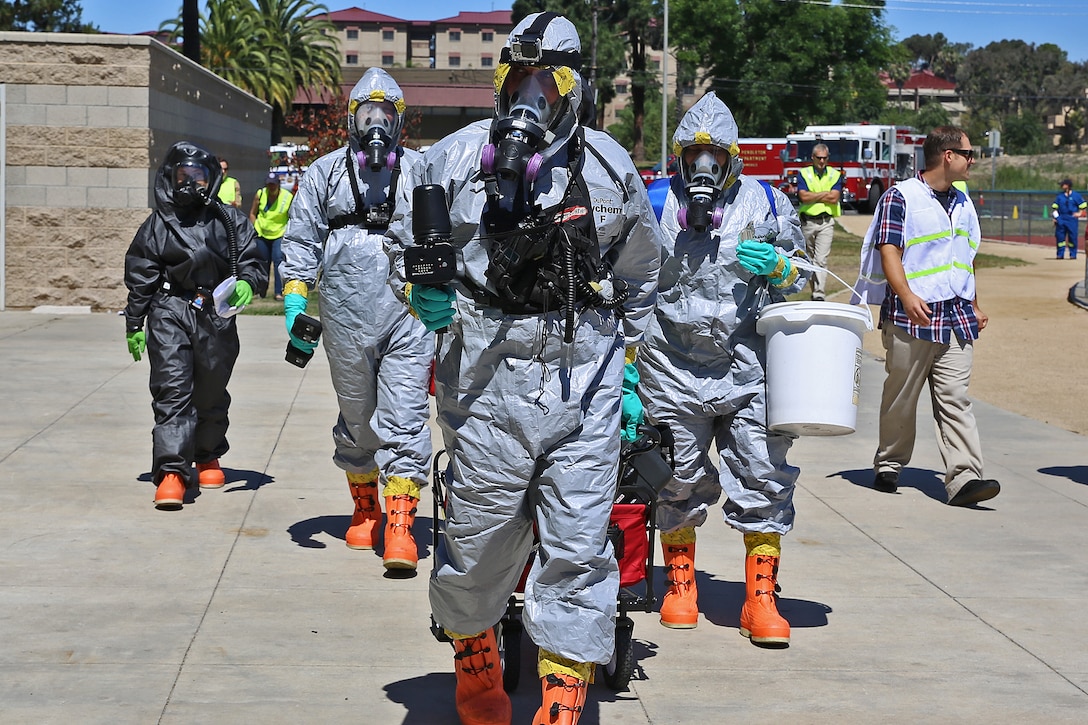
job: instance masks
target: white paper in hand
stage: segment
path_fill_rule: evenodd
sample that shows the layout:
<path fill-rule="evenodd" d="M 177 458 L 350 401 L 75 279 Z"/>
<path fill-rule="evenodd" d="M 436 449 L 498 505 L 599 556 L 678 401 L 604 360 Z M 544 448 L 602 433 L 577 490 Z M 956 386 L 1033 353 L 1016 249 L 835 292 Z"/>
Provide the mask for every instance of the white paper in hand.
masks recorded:
<path fill-rule="evenodd" d="M 230 306 L 229 301 L 235 289 L 237 282 L 236 277 L 232 275 L 219 284 L 213 291 L 213 298 L 215 305 L 216 312 L 220 318 L 228 318 L 233 316 L 244 309 L 245 305 L 238 307 Z"/>

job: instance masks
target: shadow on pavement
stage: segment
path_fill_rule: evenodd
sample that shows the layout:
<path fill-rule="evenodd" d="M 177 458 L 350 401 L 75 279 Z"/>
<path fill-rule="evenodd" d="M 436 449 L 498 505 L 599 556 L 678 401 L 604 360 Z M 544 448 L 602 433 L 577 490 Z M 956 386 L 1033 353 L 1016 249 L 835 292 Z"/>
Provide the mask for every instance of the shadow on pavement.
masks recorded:
<path fill-rule="evenodd" d="M 933 471 L 910 468 L 904 468 L 900 474 L 898 485 L 900 489 L 905 488 L 914 488 L 930 498 L 943 503 L 946 499 L 946 493 L 943 482 L 943 476 Z M 844 470 L 830 475 L 827 478 L 841 477 L 858 487 L 872 489 L 874 474 L 872 468 Z M 882 493 L 880 495 L 896 495 Z"/>
<path fill-rule="evenodd" d="M 1088 466 L 1081 465 L 1079 466 L 1051 466 L 1037 469 L 1042 474 L 1058 477 L 1062 477 L 1079 484 L 1084 485 L 1088 485 Z"/>

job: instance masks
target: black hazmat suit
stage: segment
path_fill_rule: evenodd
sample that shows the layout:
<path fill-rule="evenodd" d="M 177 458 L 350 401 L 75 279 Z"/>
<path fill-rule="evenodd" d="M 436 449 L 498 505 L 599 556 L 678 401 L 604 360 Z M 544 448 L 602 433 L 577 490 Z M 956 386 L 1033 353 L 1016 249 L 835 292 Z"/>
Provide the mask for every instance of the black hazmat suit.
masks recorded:
<path fill-rule="evenodd" d="M 215 311 L 210 291 L 232 274 L 231 245 L 227 221 L 233 226 L 237 256 L 237 279 L 247 281 L 254 291 L 266 287 L 269 267 L 260 257 L 256 233 L 245 214 L 216 200 L 216 193 L 222 174 L 219 163 L 207 150 L 186 141 L 172 145 L 154 179 L 155 210 L 137 231 L 125 257 L 125 282 L 129 292 L 125 312 L 127 333 L 142 329 L 146 323 L 146 345 L 150 366 L 150 389 L 155 423 L 153 431 L 153 479 L 157 485 L 166 473 L 176 473 L 189 482 L 193 463 L 204 463 L 220 458 L 229 448 L 226 438 L 230 397 L 226 389 L 240 349 L 235 317 L 220 317 Z M 209 184 L 202 194 L 207 203 L 187 190 L 175 191 L 175 167 L 182 165 L 203 164 L 209 172 Z M 208 297 L 197 310 L 202 293 Z"/>

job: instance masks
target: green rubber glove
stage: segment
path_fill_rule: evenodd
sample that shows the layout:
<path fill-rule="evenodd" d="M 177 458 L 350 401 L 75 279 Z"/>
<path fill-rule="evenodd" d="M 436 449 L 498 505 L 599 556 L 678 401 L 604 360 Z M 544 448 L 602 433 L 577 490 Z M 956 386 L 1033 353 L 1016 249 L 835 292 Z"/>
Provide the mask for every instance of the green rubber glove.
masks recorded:
<path fill-rule="evenodd" d="M 146 338 L 144 330 L 139 330 L 134 332 L 126 333 L 126 338 L 128 351 L 132 356 L 135 361 L 141 361 L 142 355 L 146 348 Z"/>
<path fill-rule="evenodd" d="M 768 276 L 772 275 L 779 263 L 780 255 L 771 243 L 752 240 L 741 240 L 737 247 L 737 254 L 738 260 L 746 269 L 754 274 Z"/>
<path fill-rule="evenodd" d="M 307 307 L 308 301 L 306 297 L 297 293 L 289 293 L 284 296 L 284 308 L 286 328 L 288 332 L 291 344 L 300 350 L 308 354 L 313 352 L 317 345 L 317 343 L 303 341 L 292 333 L 291 330 L 298 315 L 305 312 Z"/>
<path fill-rule="evenodd" d="M 409 303 L 425 327 L 432 332 L 440 330 L 448 326 L 453 320 L 455 313 L 453 304 L 456 296 L 452 289 L 447 286 L 436 287 L 424 285 L 413 285 L 409 294 Z"/>
<path fill-rule="evenodd" d="M 238 280 L 235 287 L 227 303 L 232 307 L 240 308 L 247 305 L 252 301 L 253 295 L 253 291 L 251 286 L 246 280 Z"/>
<path fill-rule="evenodd" d="M 621 426 L 621 441 L 627 443 L 635 440 L 638 436 L 637 428 L 644 421 L 644 407 L 636 389 L 641 377 L 634 362 L 625 364 L 622 389 Z"/>

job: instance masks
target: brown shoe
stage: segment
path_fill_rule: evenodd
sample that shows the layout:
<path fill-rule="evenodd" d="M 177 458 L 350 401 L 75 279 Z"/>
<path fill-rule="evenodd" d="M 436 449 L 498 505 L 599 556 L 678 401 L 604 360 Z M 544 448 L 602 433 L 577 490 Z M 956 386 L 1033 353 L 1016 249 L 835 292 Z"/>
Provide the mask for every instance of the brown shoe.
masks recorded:
<path fill-rule="evenodd" d="M 217 489 L 225 486 L 225 476 L 220 467 L 218 459 L 214 459 L 206 463 L 197 463 L 196 467 L 198 474 L 198 480 L 200 488 L 205 489 Z"/>
<path fill-rule="evenodd" d="M 1000 491 L 1000 485 L 998 481 L 990 479 L 986 480 L 976 479 L 967 482 L 948 502 L 948 505 L 961 507 L 968 506 L 991 499 L 998 495 Z"/>
<path fill-rule="evenodd" d="M 179 510 L 183 505 L 186 488 L 180 476 L 175 473 L 168 473 L 163 476 L 156 490 L 154 504 L 157 509 L 166 510 Z"/>

